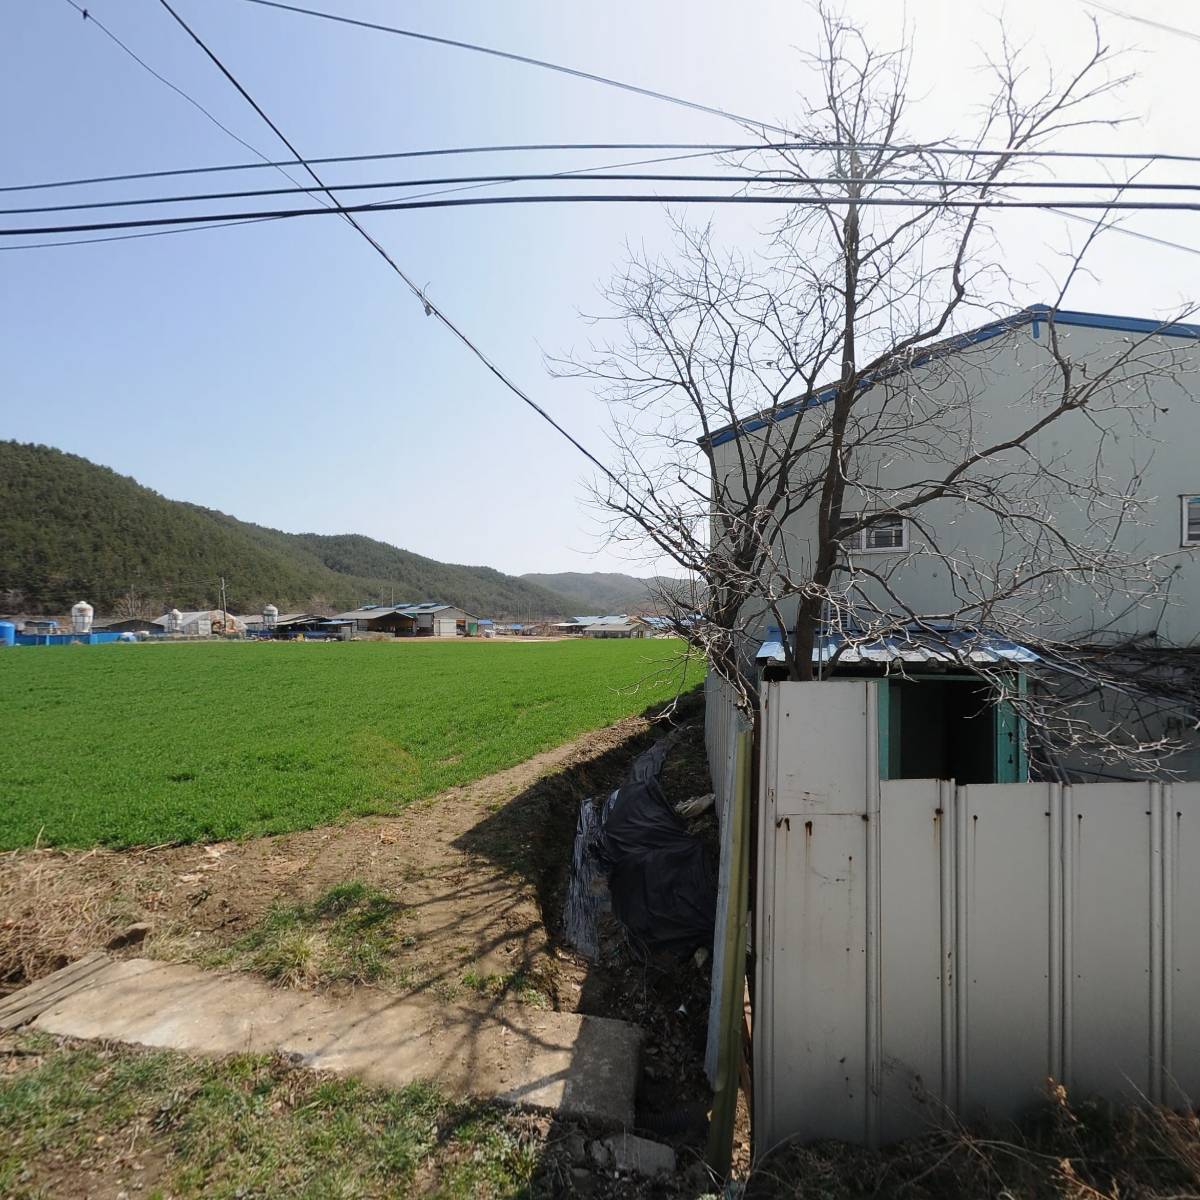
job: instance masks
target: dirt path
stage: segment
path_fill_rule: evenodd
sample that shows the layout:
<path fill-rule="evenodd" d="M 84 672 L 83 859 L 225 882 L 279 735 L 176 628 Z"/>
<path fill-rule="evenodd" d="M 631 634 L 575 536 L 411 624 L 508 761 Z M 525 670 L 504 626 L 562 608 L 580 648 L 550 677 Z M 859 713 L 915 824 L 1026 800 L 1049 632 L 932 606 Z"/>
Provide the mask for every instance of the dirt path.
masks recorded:
<path fill-rule="evenodd" d="M 578 992 L 551 949 L 542 907 L 550 903 L 579 797 L 632 754 L 632 745 L 645 736 L 651 724 L 639 716 L 582 737 L 504 771 L 415 804 L 396 816 L 363 818 L 304 832 L 233 842 L 120 851 L 22 851 L 0 857 L 0 987 L 8 991 L 104 945 L 133 923 L 149 923 L 149 939 L 131 952 L 205 964 L 270 917 L 273 908 L 307 904 L 329 888 L 355 879 L 382 891 L 398 905 L 403 919 L 388 984 L 397 991 L 427 991 L 447 999 L 470 989 L 490 994 L 527 988 L 553 1007 L 577 1008 Z"/>

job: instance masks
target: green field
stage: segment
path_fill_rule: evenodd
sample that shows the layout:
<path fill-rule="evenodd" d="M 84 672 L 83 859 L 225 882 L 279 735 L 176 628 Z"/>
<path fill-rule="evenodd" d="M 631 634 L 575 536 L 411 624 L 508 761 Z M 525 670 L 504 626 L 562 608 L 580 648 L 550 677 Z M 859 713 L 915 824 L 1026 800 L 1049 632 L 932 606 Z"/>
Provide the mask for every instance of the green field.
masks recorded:
<path fill-rule="evenodd" d="M 701 668 L 693 661 L 684 680 L 681 643 L 665 640 L 532 643 L 210 643 L 16 648 L 0 651 L 0 850 L 40 844 L 128 846 L 287 832 L 358 814 L 394 812 L 409 802 L 520 762 L 532 755 L 672 697 L 681 685 L 699 683 Z"/>

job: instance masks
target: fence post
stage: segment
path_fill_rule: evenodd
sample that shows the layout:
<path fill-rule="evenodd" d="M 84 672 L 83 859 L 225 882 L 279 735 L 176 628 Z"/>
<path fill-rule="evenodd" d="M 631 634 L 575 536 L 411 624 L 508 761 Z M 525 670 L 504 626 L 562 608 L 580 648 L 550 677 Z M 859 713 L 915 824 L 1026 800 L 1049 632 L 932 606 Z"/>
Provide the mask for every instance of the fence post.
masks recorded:
<path fill-rule="evenodd" d="M 722 934 L 724 942 L 720 991 L 716 1077 L 707 1151 L 708 1164 L 718 1177 L 725 1178 L 730 1170 L 742 1047 L 748 905 L 751 774 L 753 758 L 752 734 L 741 730 L 735 740 L 736 760 L 733 791 L 727 806 L 726 818 L 731 824 L 732 844 L 729 897 Z"/>

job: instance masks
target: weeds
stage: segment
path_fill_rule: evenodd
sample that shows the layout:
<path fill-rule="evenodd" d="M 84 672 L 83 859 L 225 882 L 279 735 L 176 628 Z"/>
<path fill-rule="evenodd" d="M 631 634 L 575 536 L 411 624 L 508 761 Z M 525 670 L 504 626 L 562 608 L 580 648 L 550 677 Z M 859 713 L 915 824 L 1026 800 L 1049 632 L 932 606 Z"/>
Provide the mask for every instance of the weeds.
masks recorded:
<path fill-rule="evenodd" d="M 521 970 L 517 970 L 503 974 L 492 973 L 482 974 L 472 968 L 463 974 L 461 982 L 464 988 L 480 996 L 497 999 L 509 996 L 515 997 L 521 1004 L 546 1010 L 552 1007 L 551 990 L 546 981 L 538 979 L 531 973 Z"/>
<path fill-rule="evenodd" d="M 26 1198 L 57 1193 L 60 1182 L 69 1181 L 72 1194 L 117 1194 L 127 1182 L 146 1193 L 181 1197 L 390 1196 L 410 1193 L 419 1174 L 422 1192 L 447 1197 L 512 1197 L 526 1193 L 538 1159 L 536 1134 L 528 1119 L 478 1103 L 451 1102 L 429 1083 L 417 1082 L 399 1091 L 375 1089 L 356 1082 L 293 1069 L 282 1061 L 253 1056 L 197 1061 L 175 1053 L 113 1048 L 59 1046 L 44 1037 L 24 1037 L 25 1052 L 38 1051 L 37 1065 L 15 1077 L 0 1076 L 0 1195 Z"/>
<path fill-rule="evenodd" d="M 349 881 L 330 888 L 309 904 L 275 904 L 254 929 L 214 957 L 211 965 L 256 971 L 284 987 L 307 988 L 338 982 L 359 984 L 383 982 L 394 975 L 393 955 L 400 941 L 396 927 L 403 918 L 403 905 L 361 881 Z"/>
<path fill-rule="evenodd" d="M 1019 1123 L 970 1126 L 948 1119 L 945 1127 L 876 1152 L 833 1142 L 784 1146 L 769 1156 L 753 1171 L 745 1192 L 747 1200 L 849 1200 L 863 1196 L 925 1200 L 959 1195 L 1000 1200 L 1179 1200 L 1200 1196 L 1200 1122 L 1194 1113 L 1159 1107 L 1118 1106 L 1090 1101 L 1073 1105 L 1062 1085 L 1050 1083 L 1047 1103 Z"/>

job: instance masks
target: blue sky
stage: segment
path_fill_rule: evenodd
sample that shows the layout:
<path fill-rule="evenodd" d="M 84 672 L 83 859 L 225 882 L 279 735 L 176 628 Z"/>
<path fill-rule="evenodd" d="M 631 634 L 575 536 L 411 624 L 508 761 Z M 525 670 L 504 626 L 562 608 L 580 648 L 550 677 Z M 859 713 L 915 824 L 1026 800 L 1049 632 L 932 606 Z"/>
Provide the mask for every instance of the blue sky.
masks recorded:
<path fill-rule="evenodd" d="M 437 326 L 365 244 L 337 219 L 318 218 L 99 245 L 0 253 L 0 436 L 49 443 L 132 475 L 155 490 L 283 529 L 366 533 L 446 561 L 486 563 L 507 571 L 646 569 L 603 546 L 582 496 L 585 463 Z M 236 0 L 178 0 L 178 7 L 302 151 L 313 156 L 502 142 L 722 140 L 739 135 L 731 123 L 534 69 L 259 8 Z M 600 309 L 597 290 L 623 256 L 625 243 L 666 246 L 665 217 L 656 207 L 559 206 L 376 215 L 369 226 L 401 264 L 482 347 L 591 447 L 604 449 L 605 413 L 586 384 L 550 378 L 543 357 L 585 344 L 590 331 L 578 313 Z M 812 16 L 803 5 L 456 3 L 325 0 L 325 8 L 544 57 L 773 120 L 792 114 L 801 77 L 794 48 L 812 35 Z M 0 158 L 4 183 L 249 160 L 245 150 L 133 62 L 63 0 L 9 0 L 0 13 Z M 94 0 L 88 7 L 147 60 L 265 154 L 283 158 L 283 147 L 154 0 Z M 1142 48 L 1134 64 L 1144 75 L 1124 100 L 1137 125 L 1107 135 L 1115 143 L 1200 153 L 1185 101 L 1195 46 L 1170 35 L 1110 20 L 1114 41 Z M 966 68 L 992 31 L 960 4 L 918 0 L 906 8 L 917 42 L 916 90 L 932 133 L 952 132 L 977 80 Z M 1196 258 L 1111 235 L 1069 298 L 1075 306 L 1141 314 L 1168 310 L 1189 292 Z M 1025 302 L 1046 299 L 1067 225 L 1033 214 L 1007 223 Z M 1082 2 L 1009 4 L 1008 21 L 1052 58 L 1087 32 Z M 393 178 L 485 171 L 487 159 L 469 158 L 389 166 Z M 1200 246 L 1196 217 L 1138 218 L 1134 227 Z M 899 6 L 848 5 L 885 43 L 897 33 Z M 1181 21 L 1176 7 L 1147 2 L 1137 11 Z M 579 155 L 544 158 L 547 171 L 583 163 Z M 354 168 L 328 167 L 328 181 L 352 182 Z M 236 178 L 272 187 L 269 171 Z"/>

